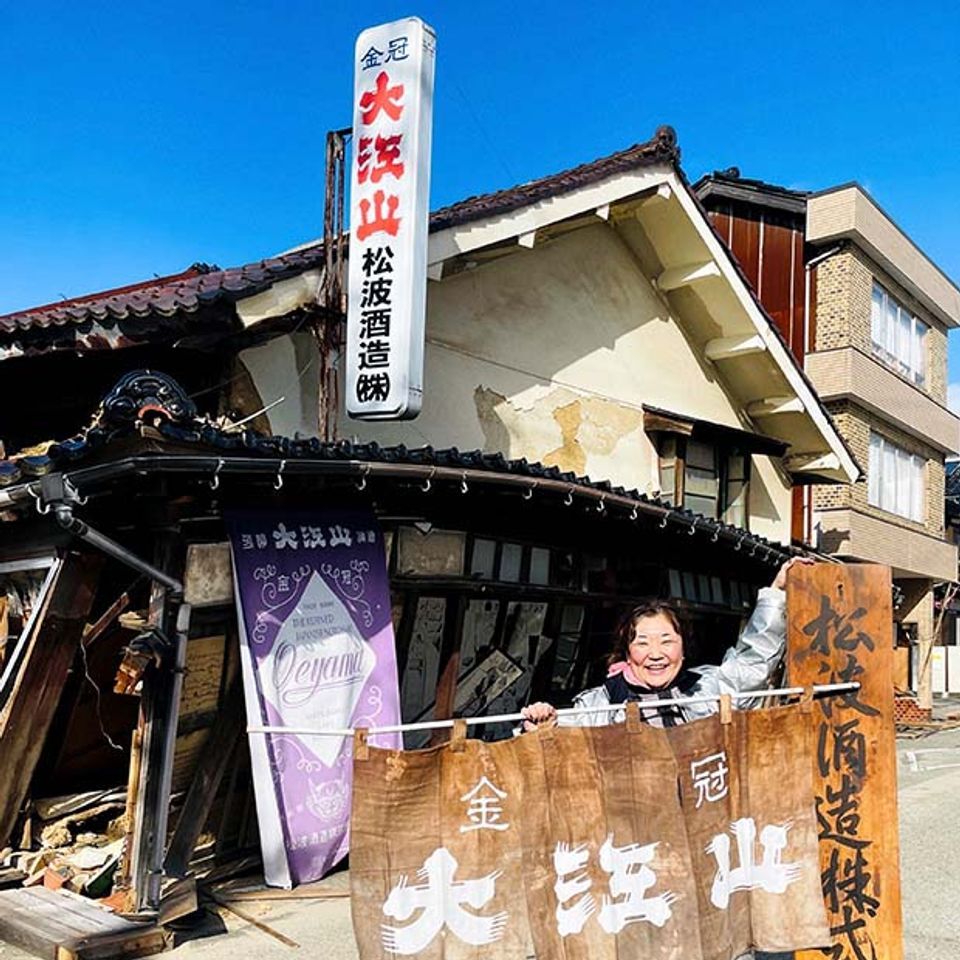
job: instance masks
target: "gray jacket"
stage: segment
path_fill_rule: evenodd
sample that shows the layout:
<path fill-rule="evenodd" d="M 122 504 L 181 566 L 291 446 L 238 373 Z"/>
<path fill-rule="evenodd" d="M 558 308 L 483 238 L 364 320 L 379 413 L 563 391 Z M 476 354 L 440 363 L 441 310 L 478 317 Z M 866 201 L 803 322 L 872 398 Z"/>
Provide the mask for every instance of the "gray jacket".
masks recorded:
<path fill-rule="evenodd" d="M 760 690 L 768 686 L 783 658 L 785 647 L 785 591 L 770 586 L 760 590 L 755 608 L 736 645 L 728 649 L 720 665 L 704 665 L 689 669 L 689 673 L 699 678 L 683 695 L 690 696 L 729 694 Z M 561 716 L 558 720 L 560 725 L 583 726 L 600 726 L 613 722 L 623 722 L 625 715 L 622 709 L 617 711 Z M 602 685 L 584 691 L 574 699 L 574 707 L 598 707 L 611 703 L 606 687 Z M 685 723 L 717 713 L 720 707 L 716 701 L 678 705 Z M 760 697 L 747 700 L 737 700 L 734 705 L 740 709 L 748 709 L 761 705 Z"/>

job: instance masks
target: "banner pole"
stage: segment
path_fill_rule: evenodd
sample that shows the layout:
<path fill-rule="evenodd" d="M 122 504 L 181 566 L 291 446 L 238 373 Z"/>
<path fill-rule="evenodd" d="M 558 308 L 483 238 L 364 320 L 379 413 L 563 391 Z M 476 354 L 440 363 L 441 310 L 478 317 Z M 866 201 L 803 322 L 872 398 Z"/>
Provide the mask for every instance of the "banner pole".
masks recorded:
<path fill-rule="evenodd" d="M 331 728 L 327 729 L 258 725 L 248 725 L 247 734 L 284 734 L 300 736 L 325 736 L 354 737 L 354 728 Z M 368 735 L 443 729 L 452 728 L 457 721 L 452 719 L 385 726 L 367 729 Z M 734 693 L 729 695 L 733 701 L 773 697 L 802 696 L 808 688 L 798 686 L 785 688 Z M 720 694 L 677 698 L 668 698 L 644 702 L 643 707 L 678 706 L 695 703 L 720 702 Z M 570 707 L 558 710 L 557 716 L 589 715 L 624 710 L 625 704 L 617 703 L 587 708 Z M 813 685 L 813 696 L 834 696 L 859 690 L 859 682 Z M 462 718 L 467 726 L 475 726 L 509 722 L 517 722 L 524 719 L 521 713 Z"/>

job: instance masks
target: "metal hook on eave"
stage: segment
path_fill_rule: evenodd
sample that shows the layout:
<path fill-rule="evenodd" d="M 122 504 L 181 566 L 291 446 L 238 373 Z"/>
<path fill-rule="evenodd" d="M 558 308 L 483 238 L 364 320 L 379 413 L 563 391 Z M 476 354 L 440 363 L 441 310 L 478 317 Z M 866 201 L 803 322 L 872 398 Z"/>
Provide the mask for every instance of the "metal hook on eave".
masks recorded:
<path fill-rule="evenodd" d="M 532 499 L 534 490 L 535 490 L 538 484 L 538 481 L 534 481 L 527 489 L 522 496 L 524 500 L 528 500 Z"/>
<path fill-rule="evenodd" d="M 734 548 L 736 551 L 740 551 L 747 536 L 745 532 L 740 538 Z"/>
<path fill-rule="evenodd" d="M 224 465 L 224 461 L 221 457 L 217 462 L 214 472 L 209 484 L 211 490 L 217 490 L 220 484 L 220 473 Z"/>
<path fill-rule="evenodd" d="M 364 466 L 360 480 L 356 484 L 358 491 L 362 491 L 366 489 L 367 483 L 367 476 L 369 473 L 371 468 L 369 463 Z"/>
<path fill-rule="evenodd" d="M 421 487 L 423 492 L 430 492 L 432 485 L 432 479 L 436 472 L 436 468 L 432 467 L 429 476 L 425 480 Z"/>
<path fill-rule="evenodd" d="M 466 475 L 466 471 L 463 471 L 460 486 L 460 493 L 465 495 L 469 491 Z"/>
<path fill-rule="evenodd" d="M 276 491 L 282 489 L 284 483 L 283 476 L 283 472 L 286 466 L 286 459 L 281 459 L 273 486 Z"/>
<path fill-rule="evenodd" d="M 668 522 L 669 513 L 665 512 L 659 525 L 659 529 L 666 529 Z"/>
<path fill-rule="evenodd" d="M 50 513 L 51 507 L 50 503 L 44 504 L 44 503 L 39 493 L 36 492 L 30 488 L 29 493 L 34 499 L 37 512 L 41 515 L 46 515 Z"/>
<path fill-rule="evenodd" d="M 572 506 L 573 502 L 573 494 L 572 490 L 568 490 L 567 494 L 564 500 L 564 506 Z"/>
<path fill-rule="evenodd" d="M 630 514 L 629 517 L 630 520 L 634 521 L 638 520 L 638 510 L 636 505 L 634 505 Z"/>

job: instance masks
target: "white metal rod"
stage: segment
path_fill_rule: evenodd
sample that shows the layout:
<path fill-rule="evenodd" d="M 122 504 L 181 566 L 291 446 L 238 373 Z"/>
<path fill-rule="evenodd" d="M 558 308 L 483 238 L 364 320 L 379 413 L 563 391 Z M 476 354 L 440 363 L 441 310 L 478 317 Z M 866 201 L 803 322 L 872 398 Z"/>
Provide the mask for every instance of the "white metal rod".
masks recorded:
<path fill-rule="evenodd" d="M 355 730 L 350 728 L 334 728 L 324 729 L 276 726 L 248 725 L 246 732 L 260 734 L 284 734 L 300 736 L 332 736 L 349 737 L 354 735 Z M 367 732 L 371 735 L 452 728 L 455 721 L 450 719 L 369 728 Z M 637 701 L 643 709 L 661 706 L 679 706 L 695 703 L 720 702 L 721 695 L 703 695 L 688 697 Z M 806 687 L 790 687 L 777 689 L 752 691 L 730 694 L 733 701 L 757 698 L 795 696 L 804 694 Z M 557 710 L 557 716 L 588 715 L 625 709 L 625 702 L 595 707 L 574 707 Z M 524 719 L 521 713 L 462 718 L 467 726 L 474 726 L 517 721 Z M 860 689 L 860 682 L 813 685 L 813 693 L 832 695 Z"/>

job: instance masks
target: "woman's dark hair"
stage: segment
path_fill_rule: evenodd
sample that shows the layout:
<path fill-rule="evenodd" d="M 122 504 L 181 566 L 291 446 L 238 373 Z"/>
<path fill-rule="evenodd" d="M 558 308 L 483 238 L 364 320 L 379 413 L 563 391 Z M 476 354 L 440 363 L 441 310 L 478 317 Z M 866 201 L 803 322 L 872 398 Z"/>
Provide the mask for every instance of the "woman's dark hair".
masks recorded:
<path fill-rule="evenodd" d="M 637 621 L 647 617 L 662 615 L 668 619 L 675 630 L 683 638 L 684 632 L 681 626 L 679 617 L 675 609 L 667 603 L 654 598 L 643 601 L 626 612 L 620 619 L 614 631 L 614 638 L 613 647 L 608 657 L 608 666 L 628 659 L 628 650 L 633 638 Z"/>

